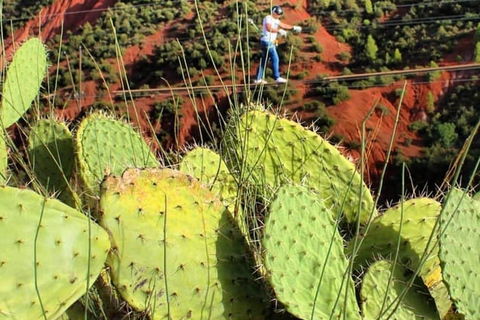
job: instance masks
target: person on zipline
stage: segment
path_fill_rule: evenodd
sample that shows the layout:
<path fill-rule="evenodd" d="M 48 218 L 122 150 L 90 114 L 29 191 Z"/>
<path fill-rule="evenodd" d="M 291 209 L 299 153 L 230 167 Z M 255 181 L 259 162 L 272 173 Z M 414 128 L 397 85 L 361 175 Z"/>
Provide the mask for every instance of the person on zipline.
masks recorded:
<path fill-rule="evenodd" d="M 286 36 L 287 32 L 286 30 L 292 30 L 295 32 L 301 32 L 301 27 L 287 24 L 280 21 L 279 18 L 283 13 L 283 9 L 279 6 L 272 6 L 271 15 L 267 15 L 263 20 L 262 29 L 262 35 L 260 40 L 260 44 L 262 52 L 261 60 L 257 71 L 255 84 L 266 84 L 267 82 L 263 79 L 265 75 L 265 68 L 268 61 L 271 59 L 273 75 L 275 82 L 279 84 L 286 83 L 286 79 L 280 77 L 279 63 L 279 57 L 276 49 L 277 35 Z"/>

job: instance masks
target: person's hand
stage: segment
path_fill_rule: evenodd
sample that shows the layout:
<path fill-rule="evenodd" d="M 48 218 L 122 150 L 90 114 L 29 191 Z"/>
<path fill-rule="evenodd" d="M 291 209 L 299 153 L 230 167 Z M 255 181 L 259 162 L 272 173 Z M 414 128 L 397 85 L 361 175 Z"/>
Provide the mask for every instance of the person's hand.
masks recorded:
<path fill-rule="evenodd" d="M 297 33 L 301 33 L 302 32 L 302 28 L 299 26 L 293 26 L 293 32 Z"/>
<path fill-rule="evenodd" d="M 287 31 L 282 29 L 279 29 L 278 32 L 281 36 L 285 37 L 287 35 Z"/>

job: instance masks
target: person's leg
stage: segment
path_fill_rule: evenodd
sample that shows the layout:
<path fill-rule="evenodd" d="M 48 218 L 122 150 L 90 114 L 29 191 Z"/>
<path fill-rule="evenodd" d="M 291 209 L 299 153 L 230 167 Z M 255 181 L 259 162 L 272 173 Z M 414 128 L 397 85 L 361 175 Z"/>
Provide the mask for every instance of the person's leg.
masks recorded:
<path fill-rule="evenodd" d="M 264 78 L 264 74 L 266 65 L 268 62 L 269 55 L 268 52 L 268 44 L 262 41 L 261 44 L 262 55 L 261 58 L 258 68 L 256 76 L 256 80 L 261 80 Z"/>
<path fill-rule="evenodd" d="M 279 78 L 280 77 L 279 58 L 275 45 L 271 44 L 269 48 L 269 55 L 272 61 L 272 65 L 273 77 L 275 80 Z"/>

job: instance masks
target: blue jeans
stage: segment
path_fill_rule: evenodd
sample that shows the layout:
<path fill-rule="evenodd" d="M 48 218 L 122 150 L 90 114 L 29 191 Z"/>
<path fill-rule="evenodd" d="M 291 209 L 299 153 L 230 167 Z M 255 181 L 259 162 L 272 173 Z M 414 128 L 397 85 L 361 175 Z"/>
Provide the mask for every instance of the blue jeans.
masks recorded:
<path fill-rule="evenodd" d="M 279 57 L 276 48 L 275 44 L 270 42 L 264 41 L 262 39 L 261 44 L 262 55 L 259 66 L 257 71 L 256 78 L 257 80 L 261 80 L 264 76 L 264 69 L 267 63 L 267 59 L 272 61 L 272 66 L 273 76 L 275 80 L 280 77 L 279 66 Z"/>

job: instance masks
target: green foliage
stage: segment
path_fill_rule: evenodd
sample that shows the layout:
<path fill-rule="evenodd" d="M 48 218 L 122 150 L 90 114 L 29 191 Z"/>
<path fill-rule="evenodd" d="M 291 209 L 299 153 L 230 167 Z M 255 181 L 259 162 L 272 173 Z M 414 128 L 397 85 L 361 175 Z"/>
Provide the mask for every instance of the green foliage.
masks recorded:
<path fill-rule="evenodd" d="M 372 35 L 368 35 L 366 44 L 365 49 L 365 54 L 368 59 L 373 62 L 374 61 L 376 60 L 378 49 L 378 47 L 375 40 Z"/>
<path fill-rule="evenodd" d="M 478 63 L 479 61 L 480 63 L 480 42 L 477 42 L 475 45 L 474 53 L 474 57 L 473 60 Z"/>
<path fill-rule="evenodd" d="M 183 99 L 180 97 L 174 97 L 161 101 L 157 101 L 153 106 L 150 112 L 149 116 L 153 121 L 162 119 L 164 117 L 169 117 L 167 118 L 176 117 L 182 117 L 181 107 L 183 103 Z"/>
<path fill-rule="evenodd" d="M 370 0 L 365 0 L 364 2 L 365 10 L 367 14 L 372 14 L 373 12 L 373 8 L 372 1 Z"/>
<path fill-rule="evenodd" d="M 420 120 L 411 123 L 408 125 L 408 129 L 412 132 L 421 132 L 428 128 L 429 127 L 429 123 L 425 121 Z"/>
<path fill-rule="evenodd" d="M 428 80 L 431 82 L 433 82 L 437 80 L 441 77 L 441 71 L 432 71 L 428 73 Z M 433 61 L 431 61 L 429 65 L 430 68 L 436 68 L 439 66 Z"/>
<path fill-rule="evenodd" d="M 393 55 L 392 62 L 392 63 L 399 64 L 402 62 L 402 55 L 399 49 L 397 48 L 396 48 Z"/>
<path fill-rule="evenodd" d="M 443 123 L 439 124 L 434 128 L 433 133 L 433 138 L 436 144 L 445 147 L 453 147 L 456 142 L 458 138 L 458 134 L 455 131 L 455 125 L 454 123 L 450 123 L 446 122 L 448 123 Z"/>
<path fill-rule="evenodd" d="M 336 81 L 329 81 L 327 82 L 320 82 L 313 84 L 313 93 L 322 97 L 326 101 L 334 105 L 346 100 L 350 99 L 350 95 L 348 87 L 340 84 Z"/>

